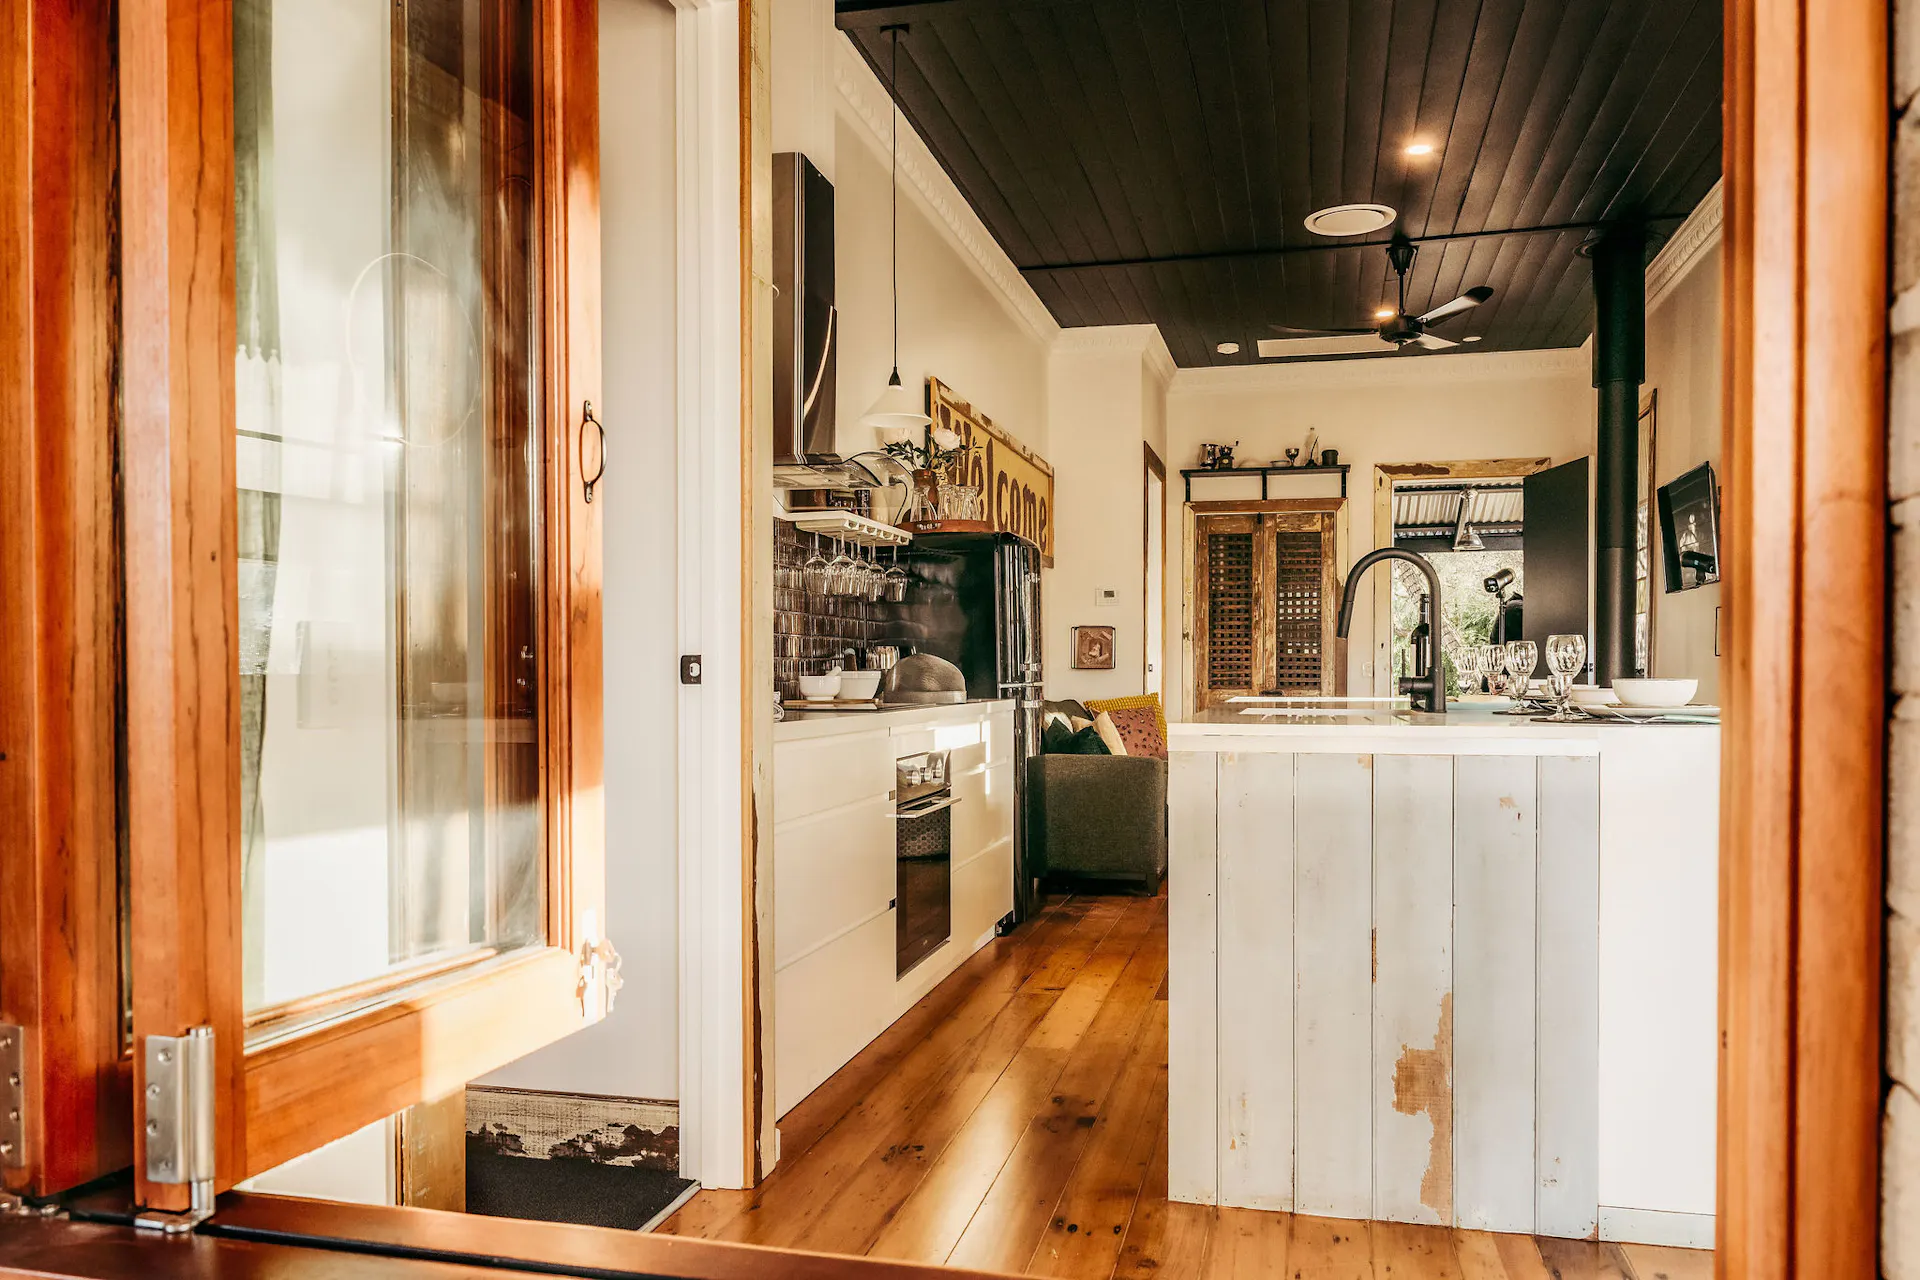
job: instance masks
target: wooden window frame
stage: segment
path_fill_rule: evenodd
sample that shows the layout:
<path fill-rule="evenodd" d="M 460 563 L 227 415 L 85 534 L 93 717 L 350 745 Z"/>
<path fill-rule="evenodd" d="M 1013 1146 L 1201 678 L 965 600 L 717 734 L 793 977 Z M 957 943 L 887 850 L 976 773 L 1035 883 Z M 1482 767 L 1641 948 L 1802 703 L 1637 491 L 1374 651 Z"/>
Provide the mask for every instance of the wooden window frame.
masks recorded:
<path fill-rule="evenodd" d="M 596 0 L 538 0 L 542 214 L 543 482 L 546 487 L 542 696 L 545 743 L 547 943 L 452 970 L 297 1036 L 248 1048 L 242 997 L 236 579 L 234 223 L 231 7 L 212 0 L 123 0 L 119 13 L 125 378 L 125 523 L 127 667 L 134 1042 L 209 1025 L 216 1035 L 217 1191 L 410 1105 L 436 1097 L 602 1016 L 605 990 L 583 981 L 583 952 L 604 938 L 600 594 L 602 506 L 586 501 L 581 480 L 600 464 L 600 439 L 583 424 L 582 403 L 600 400 L 597 16 Z M 152 1209 L 187 1209 L 188 1187 L 145 1178 L 145 1132 L 133 1126 L 137 1201 Z M 142 1054 L 134 1053 L 134 1090 L 144 1089 Z"/>
<path fill-rule="evenodd" d="M 0 9 L 0 618 L 0 916 L 0 1022 L 24 1027 L 22 1148 L 0 1163 L 0 1190 L 46 1196 L 122 1168 L 131 1160 L 131 1067 L 122 1015 L 118 765 L 121 631 L 117 609 L 120 569 L 114 498 L 115 334 L 118 312 L 110 209 L 116 159 L 109 92 L 113 69 L 109 6 L 17 4 Z"/>
<path fill-rule="evenodd" d="M 1726 636 L 1721 695 L 1729 728 L 1722 740 L 1720 1082 L 1717 1275 L 1757 1280 L 1815 1276 L 1867 1280 L 1878 1274 L 1880 1129 L 1887 697 L 1887 345 L 1890 218 L 1889 6 L 1866 0 L 1728 0 L 1724 33 L 1723 478 Z"/>
<path fill-rule="evenodd" d="M 1394 545 L 1392 500 L 1395 484 L 1398 480 L 1460 478 L 1473 479 L 1532 475 L 1553 465 L 1550 457 L 1430 462 L 1375 464 L 1374 472 L 1373 524 L 1374 550 Z M 1376 652 L 1372 689 L 1375 696 L 1393 696 L 1391 634 L 1382 650 L 1379 619 L 1387 619 L 1390 633 L 1392 575 L 1381 573 L 1372 585 L 1374 633 L 1370 640 Z"/>

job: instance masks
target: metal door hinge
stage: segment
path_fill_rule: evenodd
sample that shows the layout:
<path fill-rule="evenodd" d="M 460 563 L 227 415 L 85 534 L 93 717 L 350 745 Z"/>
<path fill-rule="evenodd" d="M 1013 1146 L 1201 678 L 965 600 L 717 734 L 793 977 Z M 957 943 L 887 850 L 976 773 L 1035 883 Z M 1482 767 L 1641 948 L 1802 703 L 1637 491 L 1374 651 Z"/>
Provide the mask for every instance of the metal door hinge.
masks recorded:
<path fill-rule="evenodd" d="M 0 1024 L 0 1168 L 25 1168 L 25 1031 L 21 1025 Z"/>
<path fill-rule="evenodd" d="M 179 1037 L 147 1036 L 144 1043 L 145 1089 L 141 1100 L 145 1142 L 145 1169 L 148 1182 L 189 1185 L 192 1206 L 184 1212 L 139 1210 L 135 1226 L 174 1234 L 189 1231 L 212 1214 L 215 1153 L 215 1050 L 213 1029 L 202 1025 Z"/>
<path fill-rule="evenodd" d="M 610 940 L 602 938 L 582 945 L 578 991 L 584 1014 L 603 1016 L 612 1011 L 617 995 L 624 985 L 621 973 L 621 956 Z"/>

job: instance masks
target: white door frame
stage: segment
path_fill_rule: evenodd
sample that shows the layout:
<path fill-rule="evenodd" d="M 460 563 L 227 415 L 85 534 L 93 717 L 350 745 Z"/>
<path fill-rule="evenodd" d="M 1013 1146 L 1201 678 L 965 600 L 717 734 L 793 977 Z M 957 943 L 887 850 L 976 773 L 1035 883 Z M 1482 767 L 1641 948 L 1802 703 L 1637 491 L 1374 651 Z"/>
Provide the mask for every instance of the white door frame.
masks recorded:
<path fill-rule="evenodd" d="M 712 1188 L 749 1186 L 747 1048 L 751 1031 L 743 994 L 747 990 L 742 798 L 744 593 L 741 588 L 743 479 L 740 146 L 740 0 L 673 0 L 676 9 L 678 422 L 678 624 L 681 653 L 703 657 L 702 683 L 681 686 L 678 713 L 678 811 L 680 966 L 679 1123 L 682 1174 Z"/>

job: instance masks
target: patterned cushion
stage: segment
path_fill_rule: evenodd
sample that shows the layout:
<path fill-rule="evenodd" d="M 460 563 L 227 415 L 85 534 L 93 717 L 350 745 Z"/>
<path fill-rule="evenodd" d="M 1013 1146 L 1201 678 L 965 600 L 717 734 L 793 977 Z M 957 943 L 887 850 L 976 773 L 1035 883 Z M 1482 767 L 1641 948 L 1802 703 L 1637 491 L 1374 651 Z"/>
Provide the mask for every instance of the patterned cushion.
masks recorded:
<path fill-rule="evenodd" d="M 1092 724 L 1094 730 L 1111 755 L 1124 757 L 1130 754 L 1127 746 L 1112 719 L 1107 713 L 1101 712 Z"/>
<path fill-rule="evenodd" d="M 1089 710 L 1109 713 L 1130 755 L 1166 759 L 1168 755 L 1166 723 L 1159 696 L 1155 694 L 1142 695 L 1087 702 Z"/>

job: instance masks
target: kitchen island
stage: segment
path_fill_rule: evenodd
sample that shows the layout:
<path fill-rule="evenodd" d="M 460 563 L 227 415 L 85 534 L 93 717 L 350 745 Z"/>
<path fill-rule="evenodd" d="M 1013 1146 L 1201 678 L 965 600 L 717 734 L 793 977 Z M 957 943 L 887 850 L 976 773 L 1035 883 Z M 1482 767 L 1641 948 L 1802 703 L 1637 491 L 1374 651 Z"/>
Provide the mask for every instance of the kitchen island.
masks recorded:
<path fill-rule="evenodd" d="M 1014 798 L 1013 702 L 996 700 L 953 705 L 791 715 L 775 725 L 773 865 L 774 884 L 773 1095 L 777 1115 L 782 1115 L 873 1040 L 994 935 L 996 924 L 1013 909 Z M 947 941 L 901 974 L 897 966 L 896 760 L 928 752 L 946 752 L 953 803 L 950 810 L 950 933 Z"/>
<path fill-rule="evenodd" d="M 1323 1215 L 1710 1247 L 1714 1206 L 1718 726 L 1542 723 L 1469 709 L 1436 716 L 1346 706 L 1323 715 L 1272 717 L 1224 707 L 1170 727 L 1170 1194 L 1176 1200 Z"/>

